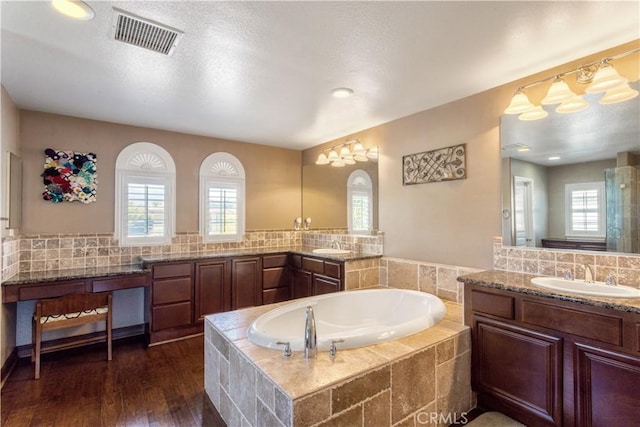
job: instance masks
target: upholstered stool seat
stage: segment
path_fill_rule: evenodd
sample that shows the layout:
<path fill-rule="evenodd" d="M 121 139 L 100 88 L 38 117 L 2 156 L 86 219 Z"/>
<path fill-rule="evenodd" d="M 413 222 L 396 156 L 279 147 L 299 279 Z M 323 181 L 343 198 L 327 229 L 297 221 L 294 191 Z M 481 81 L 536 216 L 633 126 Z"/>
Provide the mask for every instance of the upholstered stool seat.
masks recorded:
<path fill-rule="evenodd" d="M 40 379 L 40 358 L 42 351 L 41 341 L 43 332 L 99 322 L 105 322 L 105 334 L 97 337 L 82 337 L 74 341 L 49 347 L 47 351 L 55 350 L 98 341 L 107 340 L 108 360 L 112 360 L 112 293 L 88 294 L 72 294 L 57 298 L 37 301 L 33 320 L 33 338 L 32 359 L 35 363 L 35 378 Z"/>

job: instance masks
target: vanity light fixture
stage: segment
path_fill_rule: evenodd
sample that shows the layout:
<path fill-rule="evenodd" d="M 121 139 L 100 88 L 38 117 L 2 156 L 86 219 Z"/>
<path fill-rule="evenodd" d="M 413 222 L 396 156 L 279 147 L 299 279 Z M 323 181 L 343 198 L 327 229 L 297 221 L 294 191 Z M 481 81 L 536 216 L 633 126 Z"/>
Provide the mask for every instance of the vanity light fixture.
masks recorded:
<path fill-rule="evenodd" d="M 356 162 L 366 162 L 370 160 L 376 161 L 378 157 L 378 148 L 376 147 L 366 149 L 356 138 L 331 147 L 320 153 L 315 163 L 319 165 L 323 165 L 330 164 L 335 167 L 341 167 L 348 165 L 356 164 Z"/>
<path fill-rule="evenodd" d="M 94 18 L 95 14 L 91 7 L 84 2 L 79 0 L 52 0 L 53 7 L 61 13 L 75 19 L 88 21 Z"/>
<path fill-rule="evenodd" d="M 561 104 L 554 110 L 559 113 L 569 113 L 583 110 L 588 107 L 588 103 L 579 95 L 573 92 L 565 82 L 564 77 L 575 72 L 577 84 L 590 84 L 585 89 L 586 94 L 606 92 L 599 101 L 602 104 L 611 104 L 626 101 L 638 97 L 638 92 L 627 85 L 628 79 L 619 75 L 609 62 L 640 51 L 639 47 L 610 57 L 604 58 L 599 61 L 582 65 L 576 68 L 557 75 L 545 78 L 525 85 L 518 88 L 504 112 L 506 114 L 519 114 L 519 120 L 537 120 L 546 117 L 549 113 L 540 105 L 533 105 L 525 94 L 524 90 L 554 79 L 541 103 L 542 105 Z"/>

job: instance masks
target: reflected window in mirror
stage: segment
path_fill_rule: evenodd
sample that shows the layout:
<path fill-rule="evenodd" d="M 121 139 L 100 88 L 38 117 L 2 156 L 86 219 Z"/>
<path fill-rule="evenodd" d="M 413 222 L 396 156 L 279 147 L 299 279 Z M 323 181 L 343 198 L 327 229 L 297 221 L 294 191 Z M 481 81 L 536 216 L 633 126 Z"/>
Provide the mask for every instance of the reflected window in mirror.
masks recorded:
<path fill-rule="evenodd" d="M 565 233 L 568 238 L 587 237 L 597 239 L 605 239 L 605 205 L 604 196 L 605 188 L 604 181 L 598 182 L 566 184 L 565 189 Z"/>
<path fill-rule="evenodd" d="M 368 234 L 371 232 L 373 220 L 373 187 L 371 178 L 364 170 L 358 169 L 350 174 L 347 184 L 348 225 L 350 234 Z"/>

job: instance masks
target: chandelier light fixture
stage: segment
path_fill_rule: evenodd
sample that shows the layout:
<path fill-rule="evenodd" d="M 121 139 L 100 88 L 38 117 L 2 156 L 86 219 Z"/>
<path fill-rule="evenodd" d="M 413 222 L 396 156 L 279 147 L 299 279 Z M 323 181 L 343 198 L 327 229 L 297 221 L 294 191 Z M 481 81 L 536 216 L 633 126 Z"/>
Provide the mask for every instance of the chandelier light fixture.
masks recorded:
<path fill-rule="evenodd" d="M 626 101 L 637 97 L 639 92 L 629 86 L 628 79 L 620 75 L 609 62 L 640 51 L 640 47 L 587 64 L 582 65 L 574 69 L 527 84 L 518 88 L 504 112 L 506 114 L 518 114 L 520 120 L 528 121 L 542 119 L 549 114 L 542 106 L 559 104 L 554 110 L 559 113 L 572 113 L 588 108 L 588 103 L 581 94 L 574 93 L 566 83 L 565 77 L 575 72 L 577 84 L 588 84 L 584 93 L 593 94 L 603 93 L 599 100 L 600 104 L 612 104 Z M 524 91 L 527 89 L 548 82 L 553 79 L 545 97 L 541 101 L 541 105 L 533 105 Z"/>
<path fill-rule="evenodd" d="M 378 157 L 378 148 L 376 147 L 366 149 L 359 140 L 355 139 L 333 146 L 324 150 L 319 154 L 315 164 L 320 165 L 325 165 L 329 164 L 334 167 L 343 167 L 347 165 L 352 165 L 358 162 L 377 161 Z"/>

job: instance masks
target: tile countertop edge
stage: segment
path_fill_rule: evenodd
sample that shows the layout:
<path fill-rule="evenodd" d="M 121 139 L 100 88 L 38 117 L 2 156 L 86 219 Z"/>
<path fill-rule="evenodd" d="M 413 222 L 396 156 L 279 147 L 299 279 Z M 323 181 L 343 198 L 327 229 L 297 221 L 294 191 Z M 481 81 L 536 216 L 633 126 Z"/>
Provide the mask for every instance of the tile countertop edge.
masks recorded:
<path fill-rule="evenodd" d="M 541 275 L 491 270 L 460 276 L 456 279 L 460 282 L 490 288 L 512 291 L 524 294 L 578 303 L 640 314 L 640 298 L 611 298 L 590 296 L 564 293 L 559 291 L 537 287 L 530 284 L 530 280 L 535 277 L 539 277 Z"/>

